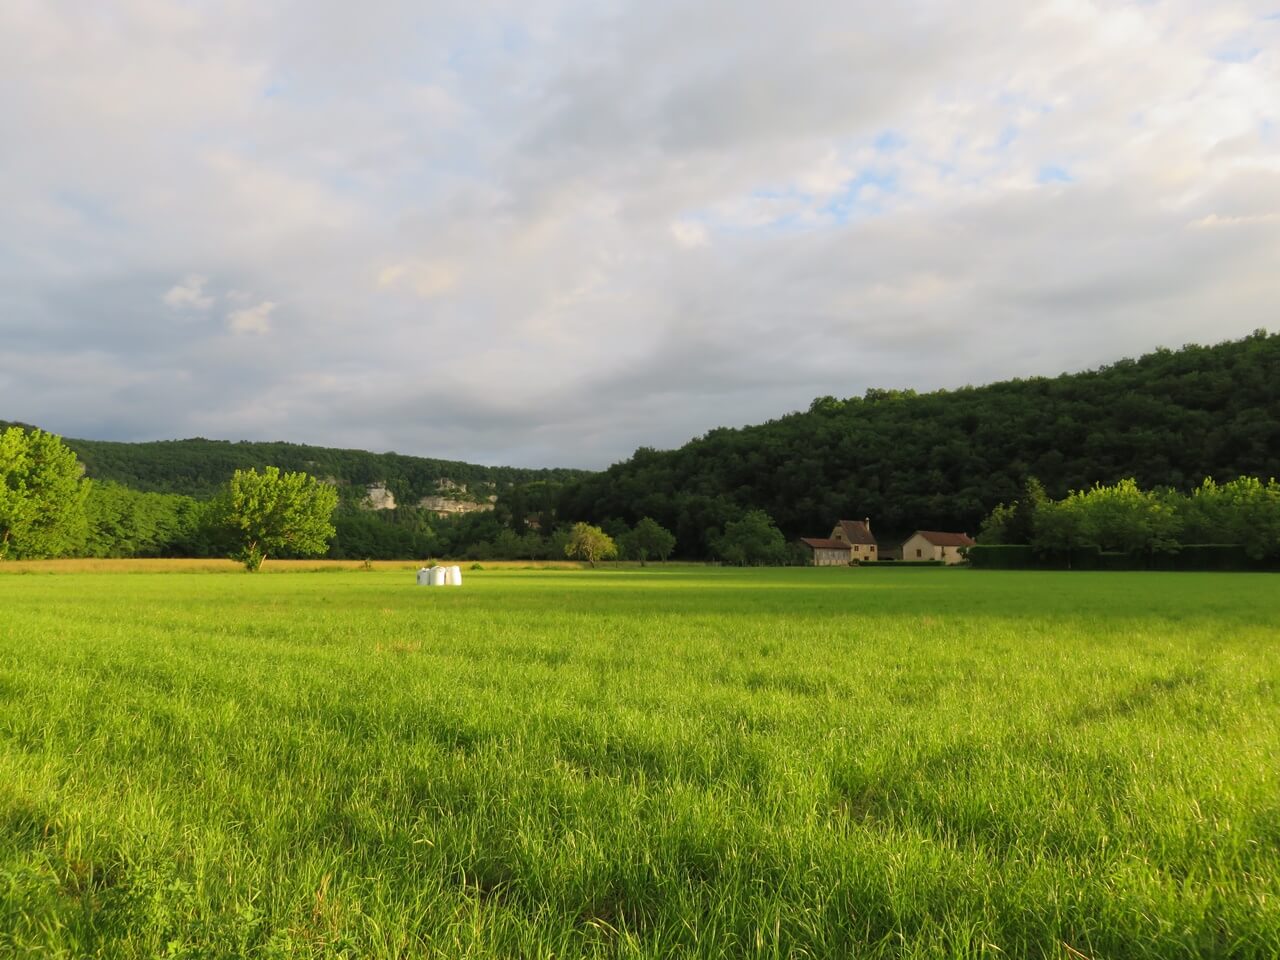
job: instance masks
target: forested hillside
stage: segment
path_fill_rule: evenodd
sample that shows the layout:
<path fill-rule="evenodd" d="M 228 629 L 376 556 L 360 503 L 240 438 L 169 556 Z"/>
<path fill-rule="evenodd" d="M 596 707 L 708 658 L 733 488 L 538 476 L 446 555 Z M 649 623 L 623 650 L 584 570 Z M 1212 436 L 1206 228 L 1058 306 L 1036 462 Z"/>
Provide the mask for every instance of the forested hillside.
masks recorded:
<path fill-rule="evenodd" d="M 982 519 L 1000 502 L 1016 500 L 1028 475 L 1038 477 L 1053 498 L 1093 484 L 1134 477 L 1142 487 L 1191 488 L 1208 476 L 1223 482 L 1243 475 L 1280 476 L 1280 336 L 1259 332 L 1241 341 L 1157 351 L 1138 360 L 1124 360 L 1091 372 L 932 392 L 869 390 L 864 397 L 815 399 L 809 410 L 743 429 L 718 429 L 673 451 L 638 450 L 631 459 L 568 485 L 561 497 L 560 516 L 598 521 L 649 516 L 676 532 L 681 554 L 706 555 L 709 533 L 749 508 L 767 510 L 788 538 L 826 533 L 835 519 L 870 517 L 878 535 L 901 535 L 918 528 L 976 532 Z"/>
<path fill-rule="evenodd" d="M 1084 373 L 928 393 L 876 390 L 848 399 L 820 398 L 807 411 L 743 429 L 717 429 L 671 452 L 645 448 L 604 472 L 518 469 L 283 443 L 224 442 L 201 439 L 145 443 L 66 440 L 95 482 L 89 496 L 86 549 L 98 555 L 180 554 L 215 550 L 201 535 L 199 502 L 209 497 L 238 469 L 274 466 L 335 482 L 343 498 L 330 555 L 342 557 L 455 555 L 531 557 L 563 551 L 558 538 L 573 521 L 589 520 L 619 534 L 648 516 L 676 534 L 678 555 L 695 558 L 719 555 L 714 547 L 730 524 L 757 510 L 767 512 L 787 538 L 825 534 L 836 519 L 870 517 L 877 535 L 888 540 L 921 528 L 975 532 L 997 503 L 1017 501 L 1029 476 L 1039 478 L 1050 497 L 1131 477 L 1144 489 L 1197 487 L 1206 476 L 1223 483 L 1244 475 L 1264 479 L 1280 475 L 1280 336 L 1258 333 L 1241 341 L 1158 352 Z M 496 511 L 444 520 L 417 505 L 419 498 L 447 491 L 452 498 L 497 499 Z M 386 483 L 400 508 L 371 512 L 357 508 L 368 484 Z"/>
<path fill-rule="evenodd" d="M 467 494 L 451 489 L 449 495 L 461 499 L 496 492 L 515 484 L 549 480 L 562 481 L 584 476 L 586 472 L 566 469 L 548 470 L 485 466 L 389 453 L 379 453 L 277 442 L 228 442 L 200 438 L 157 442 L 129 443 L 65 438 L 65 442 L 83 462 L 89 478 L 118 483 L 138 491 L 183 494 L 199 498 L 209 497 L 238 469 L 277 466 L 286 471 L 304 471 L 319 478 L 337 481 L 345 500 L 362 497 L 368 484 L 384 482 L 403 504 L 437 492 L 442 479 L 467 488 Z"/>

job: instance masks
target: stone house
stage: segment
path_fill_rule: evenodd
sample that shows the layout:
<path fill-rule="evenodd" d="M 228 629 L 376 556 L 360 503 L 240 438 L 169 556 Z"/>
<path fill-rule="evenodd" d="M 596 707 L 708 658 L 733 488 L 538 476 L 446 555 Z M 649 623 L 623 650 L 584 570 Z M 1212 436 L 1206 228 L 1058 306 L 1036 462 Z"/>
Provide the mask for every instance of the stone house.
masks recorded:
<path fill-rule="evenodd" d="M 917 531 L 904 542 L 902 549 L 902 560 L 906 562 L 937 560 L 950 564 L 957 564 L 965 561 L 961 550 L 974 545 L 975 541 L 965 533 L 930 531 Z"/>
<path fill-rule="evenodd" d="M 801 543 L 811 551 L 811 563 L 815 566 L 846 565 L 855 562 L 861 563 L 874 562 L 879 559 L 877 542 L 870 530 L 869 518 L 862 521 L 841 520 L 837 523 L 828 538 L 801 538 Z"/>
<path fill-rule="evenodd" d="M 812 554 L 811 565 L 815 566 L 848 565 L 851 561 L 851 545 L 843 540 L 814 538 L 801 538 L 801 543 L 808 547 Z"/>
<path fill-rule="evenodd" d="M 850 545 L 851 560 L 858 562 L 874 562 L 879 560 L 878 543 L 871 531 L 869 517 L 861 521 L 841 520 L 837 523 L 830 534 L 830 539 Z"/>

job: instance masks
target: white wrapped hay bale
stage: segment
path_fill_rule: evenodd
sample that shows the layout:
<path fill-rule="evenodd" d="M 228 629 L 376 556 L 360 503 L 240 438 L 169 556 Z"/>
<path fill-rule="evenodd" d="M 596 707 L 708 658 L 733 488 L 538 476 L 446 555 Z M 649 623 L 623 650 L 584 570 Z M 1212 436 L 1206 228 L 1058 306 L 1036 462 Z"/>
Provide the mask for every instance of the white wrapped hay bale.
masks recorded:
<path fill-rule="evenodd" d="M 428 568 L 422 567 L 417 571 L 416 580 L 417 585 L 430 585 L 430 572 Z"/>
<path fill-rule="evenodd" d="M 447 582 L 455 586 L 462 586 L 462 575 L 460 567 L 456 565 L 449 567 L 450 578 Z"/>
<path fill-rule="evenodd" d="M 440 566 L 433 566 L 430 570 L 429 584 L 432 586 L 440 586 L 446 584 L 446 571 L 444 567 Z"/>

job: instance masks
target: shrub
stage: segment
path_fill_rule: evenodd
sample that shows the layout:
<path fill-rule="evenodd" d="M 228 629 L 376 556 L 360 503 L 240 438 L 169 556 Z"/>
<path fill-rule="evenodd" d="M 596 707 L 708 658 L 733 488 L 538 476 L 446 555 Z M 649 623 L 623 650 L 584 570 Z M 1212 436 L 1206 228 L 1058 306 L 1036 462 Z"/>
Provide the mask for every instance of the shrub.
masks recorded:
<path fill-rule="evenodd" d="M 967 554 L 968 560 L 973 567 L 983 569 L 1032 569 L 1040 564 L 1031 546 L 1018 544 L 979 544 L 969 548 Z"/>

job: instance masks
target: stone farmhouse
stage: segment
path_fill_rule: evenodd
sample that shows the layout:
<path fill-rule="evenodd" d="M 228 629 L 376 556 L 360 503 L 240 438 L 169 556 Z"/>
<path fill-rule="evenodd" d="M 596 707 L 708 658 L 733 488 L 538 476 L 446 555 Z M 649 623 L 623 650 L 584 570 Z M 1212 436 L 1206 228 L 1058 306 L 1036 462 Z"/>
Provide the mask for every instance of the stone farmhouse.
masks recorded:
<path fill-rule="evenodd" d="M 847 565 L 855 561 L 861 563 L 878 561 L 878 544 L 870 529 L 870 522 L 868 517 L 862 521 L 841 520 L 836 524 L 828 538 L 802 538 L 801 542 L 812 552 L 812 564 L 816 566 Z"/>
<path fill-rule="evenodd" d="M 801 543 L 811 551 L 811 565 L 816 566 L 839 566 L 848 565 L 851 561 L 851 547 L 847 542 L 826 538 L 801 538 Z"/>
<path fill-rule="evenodd" d="M 930 531 L 917 531 L 903 543 L 902 558 L 905 562 L 936 560 L 951 564 L 963 563 L 964 557 L 961 550 L 974 545 L 975 541 L 965 533 Z"/>
<path fill-rule="evenodd" d="M 860 562 L 873 562 L 878 560 L 878 543 L 871 531 L 869 517 L 861 521 L 840 520 L 835 526 L 830 535 L 831 539 L 849 544 L 851 548 L 851 559 Z"/>

